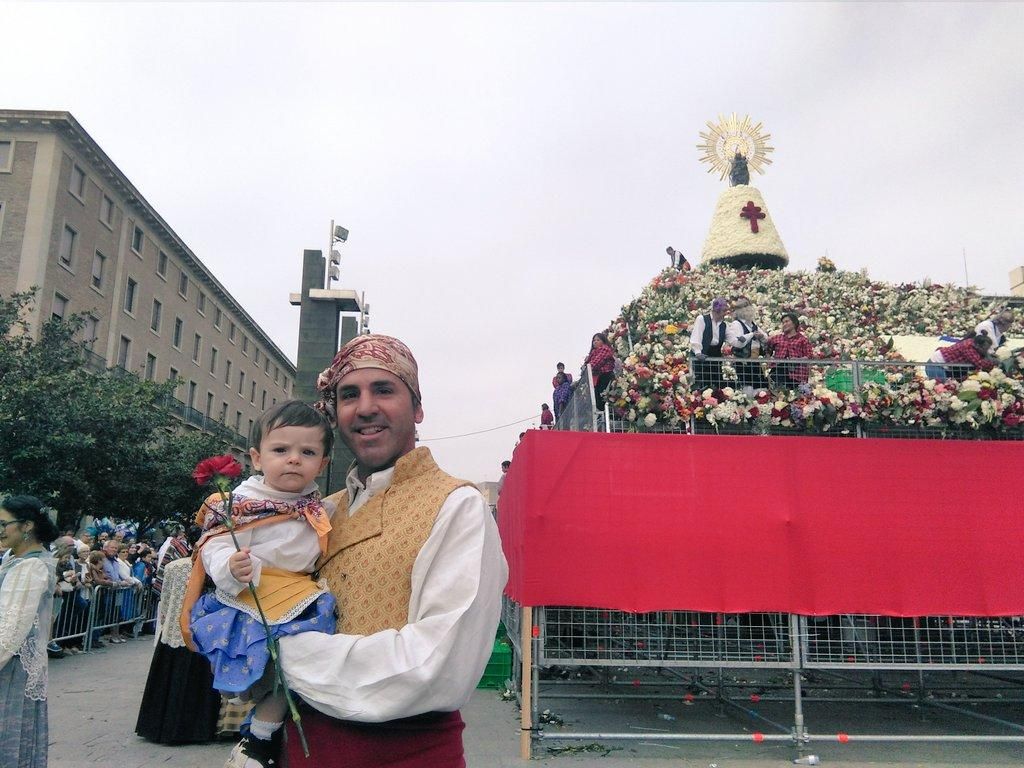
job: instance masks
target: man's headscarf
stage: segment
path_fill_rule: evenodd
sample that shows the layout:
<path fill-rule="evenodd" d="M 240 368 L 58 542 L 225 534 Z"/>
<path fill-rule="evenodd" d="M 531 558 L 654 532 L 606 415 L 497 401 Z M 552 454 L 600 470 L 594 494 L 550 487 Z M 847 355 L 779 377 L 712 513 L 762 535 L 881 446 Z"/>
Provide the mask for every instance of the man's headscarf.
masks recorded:
<path fill-rule="evenodd" d="M 336 405 L 337 387 L 342 378 L 354 370 L 366 368 L 382 369 L 395 375 L 408 386 L 417 404 L 422 401 L 418 381 L 418 367 L 416 361 L 408 347 L 396 338 L 379 334 L 369 334 L 357 337 L 346 344 L 338 351 L 330 366 L 318 376 L 316 387 L 321 399 L 314 407 L 326 415 L 332 424 L 336 423 Z"/>

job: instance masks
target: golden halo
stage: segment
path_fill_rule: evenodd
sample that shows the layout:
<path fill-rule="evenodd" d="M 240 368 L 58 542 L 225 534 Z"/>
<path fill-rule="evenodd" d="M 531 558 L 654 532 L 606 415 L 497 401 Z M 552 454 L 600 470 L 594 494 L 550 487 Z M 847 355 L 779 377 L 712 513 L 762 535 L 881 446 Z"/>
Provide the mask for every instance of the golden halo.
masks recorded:
<path fill-rule="evenodd" d="M 741 119 L 734 113 L 727 118 L 720 115 L 718 124 L 706 123 L 710 130 L 699 134 L 704 142 L 696 146 L 703 153 L 699 161 L 709 163 L 708 173 L 718 171 L 722 180 L 730 173 L 732 160 L 737 151 L 745 156 L 749 168 L 763 175 L 765 166 L 773 162 L 766 155 L 775 149 L 765 143 L 771 138 L 770 134 L 764 133 L 761 122 L 754 124 L 749 116 L 745 116 Z"/>

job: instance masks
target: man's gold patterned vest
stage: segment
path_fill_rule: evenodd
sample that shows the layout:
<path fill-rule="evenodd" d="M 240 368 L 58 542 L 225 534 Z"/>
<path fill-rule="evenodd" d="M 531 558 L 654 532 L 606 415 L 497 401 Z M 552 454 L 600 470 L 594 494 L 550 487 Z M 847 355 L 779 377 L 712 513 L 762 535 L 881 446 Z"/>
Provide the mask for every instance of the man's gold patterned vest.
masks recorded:
<path fill-rule="evenodd" d="M 319 570 L 337 600 L 340 618 L 337 631 L 347 634 L 369 634 L 386 629 L 399 629 L 407 624 L 411 589 L 411 575 L 415 559 L 429 536 L 436 517 L 448 495 L 457 488 L 472 484 L 450 476 L 438 468 L 427 448 L 421 446 L 400 458 L 396 464 L 391 486 L 368 501 L 352 516 L 348 516 L 348 493 L 343 491 L 328 497 L 337 505 L 328 542 L 327 554 L 320 559 Z"/>

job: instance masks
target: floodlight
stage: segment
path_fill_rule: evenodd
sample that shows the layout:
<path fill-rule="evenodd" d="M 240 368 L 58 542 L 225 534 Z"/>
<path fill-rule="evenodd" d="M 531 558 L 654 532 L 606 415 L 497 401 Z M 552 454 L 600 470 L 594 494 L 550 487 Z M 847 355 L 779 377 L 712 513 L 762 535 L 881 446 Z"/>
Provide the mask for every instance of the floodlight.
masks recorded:
<path fill-rule="evenodd" d="M 333 232 L 333 237 L 336 242 L 338 241 L 343 242 L 347 241 L 349 231 L 345 228 L 339 225 L 335 225 Z"/>

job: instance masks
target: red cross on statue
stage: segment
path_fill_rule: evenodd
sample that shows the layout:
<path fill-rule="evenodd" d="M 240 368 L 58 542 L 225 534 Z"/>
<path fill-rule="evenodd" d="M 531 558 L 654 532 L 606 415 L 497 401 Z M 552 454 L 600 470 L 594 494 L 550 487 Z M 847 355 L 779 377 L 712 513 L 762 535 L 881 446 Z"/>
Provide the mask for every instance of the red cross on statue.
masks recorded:
<path fill-rule="evenodd" d="M 748 201 L 745 207 L 741 209 L 740 216 L 749 220 L 752 233 L 758 233 L 758 229 L 757 220 L 766 218 L 766 214 L 762 212 L 761 208 L 754 205 L 753 201 Z"/>

